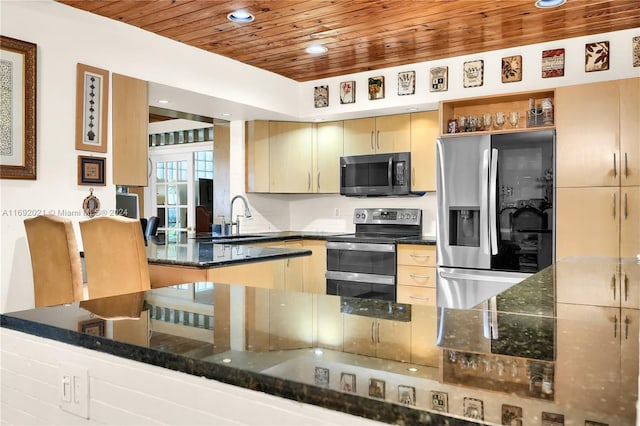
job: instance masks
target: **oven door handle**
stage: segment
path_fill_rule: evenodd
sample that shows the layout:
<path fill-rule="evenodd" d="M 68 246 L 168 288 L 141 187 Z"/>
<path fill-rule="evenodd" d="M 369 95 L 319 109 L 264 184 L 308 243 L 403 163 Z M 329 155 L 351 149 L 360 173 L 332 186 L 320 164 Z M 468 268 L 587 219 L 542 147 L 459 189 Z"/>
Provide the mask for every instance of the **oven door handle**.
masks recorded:
<path fill-rule="evenodd" d="M 346 281 L 367 283 L 376 284 L 388 285 L 395 286 L 395 276 L 378 275 L 374 274 L 355 273 L 335 271 L 327 271 L 325 274 L 325 278 L 329 280 L 333 280 Z"/>
<path fill-rule="evenodd" d="M 395 252 L 395 244 L 366 243 L 335 242 L 326 242 L 326 249 L 356 251 L 379 252 Z"/>

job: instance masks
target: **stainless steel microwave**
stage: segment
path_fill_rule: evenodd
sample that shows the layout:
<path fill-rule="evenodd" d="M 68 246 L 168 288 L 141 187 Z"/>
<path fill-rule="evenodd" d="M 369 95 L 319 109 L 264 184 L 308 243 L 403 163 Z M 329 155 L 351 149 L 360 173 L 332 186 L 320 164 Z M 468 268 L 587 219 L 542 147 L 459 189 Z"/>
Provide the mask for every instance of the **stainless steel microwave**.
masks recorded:
<path fill-rule="evenodd" d="M 348 196 L 376 196 L 407 195 L 411 194 L 411 157 L 409 152 L 362 155 L 354 156 L 344 156 L 340 158 L 340 194 Z"/>

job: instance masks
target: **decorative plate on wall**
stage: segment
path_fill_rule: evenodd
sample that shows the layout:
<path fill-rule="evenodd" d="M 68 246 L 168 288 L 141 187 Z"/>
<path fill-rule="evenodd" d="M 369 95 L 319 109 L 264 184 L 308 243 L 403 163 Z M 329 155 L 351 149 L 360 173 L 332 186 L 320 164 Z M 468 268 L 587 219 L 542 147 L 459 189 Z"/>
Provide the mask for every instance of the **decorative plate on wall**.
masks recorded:
<path fill-rule="evenodd" d="M 517 82 L 522 80 L 522 55 L 516 55 L 502 58 L 502 66 L 501 70 L 502 78 L 502 83 Z"/>
<path fill-rule="evenodd" d="M 609 41 L 602 41 L 604 42 L 588 43 L 585 46 L 585 72 L 603 71 L 609 69 Z"/>
<path fill-rule="evenodd" d="M 563 48 L 558 49 L 546 50 L 542 52 L 542 78 L 559 77 L 564 76 L 565 60 L 565 49 Z"/>
<path fill-rule="evenodd" d="M 468 61 L 463 64 L 463 85 L 465 88 L 482 86 L 483 84 L 484 65 L 483 60 L 476 60 L 474 61 Z"/>
<path fill-rule="evenodd" d="M 411 95 L 415 94 L 415 71 L 408 71 L 404 72 L 398 72 L 398 95 Z"/>
<path fill-rule="evenodd" d="M 444 66 L 445 67 L 435 67 L 430 69 L 430 91 L 433 92 L 448 91 L 448 67 Z"/>
<path fill-rule="evenodd" d="M 355 103 L 355 97 L 356 91 L 355 93 L 356 81 L 346 81 L 340 83 L 340 103 L 343 104 Z"/>
<path fill-rule="evenodd" d="M 314 87 L 314 105 L 316 108 L 327 107 L 329 104 L 329 95 L 328 93 L 329 89 L 327 85 L 318 86 Z"/>
<path fill-rule="evenodd" d="M 372 77 L 368 79 L 368 86 L 369 100 L 384 99 L 385 95 L 384 76 L 380 76 L 376 77 Z"/>

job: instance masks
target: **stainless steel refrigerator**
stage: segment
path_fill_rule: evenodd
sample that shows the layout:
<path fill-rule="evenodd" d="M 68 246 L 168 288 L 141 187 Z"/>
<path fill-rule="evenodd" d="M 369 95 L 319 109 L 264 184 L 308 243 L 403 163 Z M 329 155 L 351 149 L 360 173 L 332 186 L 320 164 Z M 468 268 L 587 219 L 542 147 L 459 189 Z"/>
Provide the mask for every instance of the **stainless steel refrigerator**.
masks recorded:
<path fill-rule="evenodd" d="M 438 306 L 464 308 L 472 307 L 551 264 L 554 257 L 554 162 L 555 130 L 543 130 L 487 135 L 444 137 L 437 141 L 437 259 L 438 266 L 437 291 Z"/>

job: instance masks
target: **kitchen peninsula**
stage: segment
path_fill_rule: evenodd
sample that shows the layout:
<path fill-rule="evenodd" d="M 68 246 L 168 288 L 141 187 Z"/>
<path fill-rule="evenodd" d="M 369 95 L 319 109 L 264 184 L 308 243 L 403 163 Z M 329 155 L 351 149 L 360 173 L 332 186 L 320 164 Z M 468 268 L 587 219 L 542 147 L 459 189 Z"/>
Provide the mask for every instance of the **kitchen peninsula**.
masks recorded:
<path fill-rule="evenodd" d="M 554 418 L 558 424 L 584 425 L 586 420 L 614 426 L 636 425 L 637 414 L 640 263 L 630 258 L 568 258 L 495 295 L 497 311 L 487 311 L 485 303 L 466 309 L 401 304 L 324 295 L 209 283 L 188 284 L 117 297 L 138 300 L 137 321 L 109 319 L 108 300 L 104 298 L 99 312 L 88 306 L 71 305 L 2 314 L 2 327 L 287 398 L 380 421 L 399 424 L 463 424 L 481 420 L 500 425 L 506 418 L 517 422 L 511 424 L 536 425 Z M 103 336 L 90 335 L 59 324 L 61 316 L 105 317 L 109 331 Z M 616 299 L 587 301 L 582 298 L 595 283 L 593 269 L 614 273 Z M 483 335 L 483 320 L 489 316 L 497 320 L 497 336 L 488 340 Z M 131 333 L 140 333 L 141 340 L 131 344 Z M 191 343 L 189 351 L 171 341 Z M 375 337 L 373 352 L 365 344 Z M 139 324 L 150 324 L 145 329 L 134 331 Z M 391 352 L 385 342 L 394 338 Z"/>

